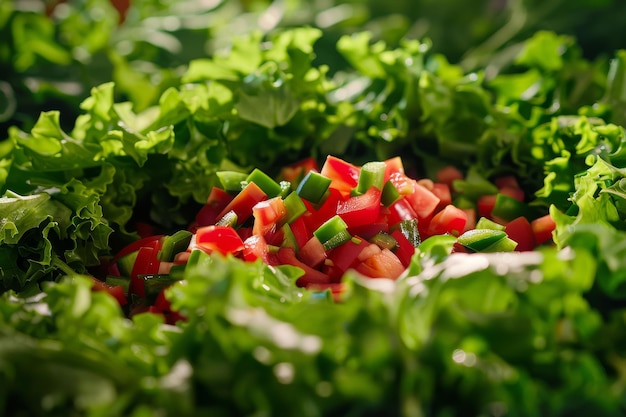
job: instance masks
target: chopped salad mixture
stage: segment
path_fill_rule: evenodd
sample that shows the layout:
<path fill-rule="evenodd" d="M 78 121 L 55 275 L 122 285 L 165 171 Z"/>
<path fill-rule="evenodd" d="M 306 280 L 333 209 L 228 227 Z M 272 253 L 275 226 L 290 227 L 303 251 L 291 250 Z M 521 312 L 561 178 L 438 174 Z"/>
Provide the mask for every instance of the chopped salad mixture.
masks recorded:
<path fill-rule="evenodd" d="M 622 1 L 445 1 L 439 17 L 426 0 L 377 2 L 299 1 L 128 2 L 103 0 L 47 2 L 0 2 L 0 327 L 0 416 L 160 417 L 165 416 L 492 416 L 613 416 L 626 414 L 626 51 L 620 43 Z M 579 40 L 562 27 L 571 18 L 562 13 L 563 7 L 586 16 Z M 448 29 L 453 15 L 462 17 L 456 32 Z"/>

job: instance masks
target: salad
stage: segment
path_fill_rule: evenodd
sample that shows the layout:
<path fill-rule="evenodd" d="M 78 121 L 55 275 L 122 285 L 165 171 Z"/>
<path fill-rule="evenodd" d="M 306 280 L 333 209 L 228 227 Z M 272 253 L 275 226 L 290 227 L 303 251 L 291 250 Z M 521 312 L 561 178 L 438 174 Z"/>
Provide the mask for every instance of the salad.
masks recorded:
<path fill-rule="evenodd" d="M 0 413 L 9 416 L 221 416 L 371 416 L 613 416 L 625 413 L 626 343 L 626 149 L 626 49 L 587 52 L 573 35 L 508 22 L 463 57 L 426 36 L 415 36 L 397 15 L 383 13 L 367 28 L 356 30 L 359 6 L 338 1 L 331 10 L 316 3 L 217 2 L 211 5 L 182 2 L 170 8 L 150 2 L 140 5 L 93 0 L 85 10 L 70 1 L 38 10 L 2 3 L 0 25 L 9 40 L 0 57 L 11 65 L 1 86 L 3 139 L 0 147 Z M 182 48 L 184 39 L 210 39 L 205 50 Z M 234 15 L 257 23 L 233 36 Z M 509 13 L 537 10 L 520 1 L 503 6 Z M 216 20 L 208 36 L 193 15 Z M 55 70 L 72 70 L 77 76 L 65 84 Z M 345 16 L 345 22 L 329 23 L 330 16 Z"/>

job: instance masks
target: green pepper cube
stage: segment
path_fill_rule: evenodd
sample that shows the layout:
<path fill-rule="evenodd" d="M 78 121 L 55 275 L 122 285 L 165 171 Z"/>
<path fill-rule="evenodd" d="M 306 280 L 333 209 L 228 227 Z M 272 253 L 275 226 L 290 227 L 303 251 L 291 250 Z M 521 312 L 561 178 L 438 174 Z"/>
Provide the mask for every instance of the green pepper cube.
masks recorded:
<path fill-rule="evenodd" d="M 241 191 L 242 187 L 242 183 L 245 182 L 248 175 L 244 173 L 235 171 L 220 171 L 215 173 L 217 177 L 222 189 L 227 192 L 232 193 L 237 193 Z"/>
<path fill-rule="evenodd" d="M 481 229 L 504 230 L 505 226 L 485 217 L 481 217 L 476 224 L 475 229 Z"/>
<path fill-rule="evenodd" d="M 496 199 L 494 207 L 492 211 L 492 215 L 498 217 L 507 221 L 509 221 L 521 216 L 527 216 L 528 212 L 527 205 L 509 196 L 504 194 L 498 193 Z"/>
<path fill-rule="evenodd" d="M 382 191 L 383 188 L 384 176 L 386 169 L 386 165 L 384 162 L 376 161 L 372 161 L 364 164 L 361 168 L 355 194 L 362 194 L 372 187 L 375 187 Z"/>
<path fill-rule="evenodd" d="M 390 206 L 401 198 L 401 196 L 399 192 L 393 183 L 389 180 L 385 182 L 382 190 L 381 199 L 382 204 L 386 207 Z"/>
<path fill-rule="evenodd" d="M 475 252 L 482 252 L 495 244 L 501 240 L 507 238 L 507 234 L 504 231 L 495 229 L 486 229 L 475 229 L 467 231 L 457 238 L 457 242 L 469 249 Z"/>
<path fill-rule="evenodd" d="M 162 246 L 159 252 L 158 257 L 159 261 L 165 261 L 169 262 L 173 261 L 174 256 L 178 253 L 187 250 L 191 240 L 193 234 L 191 232 L 184 230 L 179 230 L 173 234 L 164 237 L 163 239 Z"/>
<path fill-rule="evenodd" d="M 340 216 L 336 215 L 326 221 L 313 232 L 314 236 L 321 242 L 326 250 L 328 250 L 338 246 L 346 242 L 351 239 L 351 235 L 347 230 L 348 226 Z"/>
<path fill-rule="evenodd" d="M 328 190 L 332 181 L 328 178 L 314 171 L 309 171 L 297 187 L 296 192 L 302 198 L 314 204 L 320 203 Z"/>
<path fill-rule="evenodd" d="M 421 243 L 421 238 L 418 227 L 418 219 L 407 219 L 400 222 L 397 227 L 400 231 L 415 248 L 419 247 Z"/>
<path fill-rule="evenodd" d="M 253 182 L 269 197 L 267 198 L 272 198 L 280 195 L 283 190 L 280 184 L 273 179 L 267 174 L 261 170 L 256 168 L 247 176 L 246 181 L 249 182 Z"/>
<path fill-rule="evenodd" d="M 302 215 L 307 212 L 307 207 L 300 196 L 296 192 L 292 192 L 284 198 L 284 202 L 287 212 L 284 222 L 288 224 L 292 222 Z"/>

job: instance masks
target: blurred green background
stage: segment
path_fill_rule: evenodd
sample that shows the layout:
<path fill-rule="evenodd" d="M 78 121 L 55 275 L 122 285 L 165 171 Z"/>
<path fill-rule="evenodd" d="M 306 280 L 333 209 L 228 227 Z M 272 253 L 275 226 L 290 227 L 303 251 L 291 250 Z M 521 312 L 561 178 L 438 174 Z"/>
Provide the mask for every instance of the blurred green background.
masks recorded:
<path fill-rule="evenodd" d="M 317 60 L 336 70 L 342 68 L 341 58 L 335 49 L 335 42 L 343 34 L 366 30 L 372 31 L 373 38 L 394 46 L 402 38 L 431 39 L 433 51 L 442 53 L 451 61 L 469 71 L 509 57 L 520 42 L 539 30 L 546 29 L 575 37 L 587 58 L 610 56 L 618 49 L 626 47 L 626 2 L 621 0 L 260 0 L 15 0 L 0 2 L 0 139 L 4 139 L 9 126 L 14 124 L 29 130 L 41 111 L 56 109 L 61 111 L 64 124 L 71 125 L 79 111 L 79 105 L 94 85 L 113 80 L 122 99 L 131 100 L 138 110 L 153 103 L 167 87 L 175 84 L 191 59 L 211 55 L 230 44 L 234 36 L 257 30 L 267 33 L 280 28 L 307 25 L 320 27 L 325 33 L 317 45 Z"/>

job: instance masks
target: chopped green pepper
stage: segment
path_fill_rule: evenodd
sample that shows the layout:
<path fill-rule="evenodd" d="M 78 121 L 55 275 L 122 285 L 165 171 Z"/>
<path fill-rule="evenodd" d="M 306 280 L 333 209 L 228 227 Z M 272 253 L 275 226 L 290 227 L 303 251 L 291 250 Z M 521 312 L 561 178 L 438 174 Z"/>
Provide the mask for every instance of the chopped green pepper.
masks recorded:
<path fill-rule="evenodd" d="M 384 162 L 376 161 L 372 161 L 364 164 L 361 168 L 355 194 L 359 195 L 365 193 L 370 187 L 375 187 L 382 191 L 383 188 L 384 176 L 386 168 L 386 164 Z"/>
<path fill-rule="evenodd" d="M 321 242 L 326 250 L 328 250 L 338 246 L 346 242 L 351 239 L 351 235 L 347 230 L 348 227 L 344 220 L 339 216 L 335 215 L 317 228 L 313 233 L 316 238 Z"/>
<path fill-rule="evenodd" d="M 309 171 L 298 186 L 296 190 L 297 194 L 302 198 L 307 200 L 314 204 L 320 203 L 326 194 L 332 181 L 328 178 L 314 171 Z"/>
<path fill-rule="evenodd" d="M 267 198 L 272 198 L 280 195 L 283 190 L 280 184 L 278 183 L 267 174 L 261 170 L 256 168 L 247 176 L 246 181 L 249 182 L 253 182 L 269 197 Z"/>

